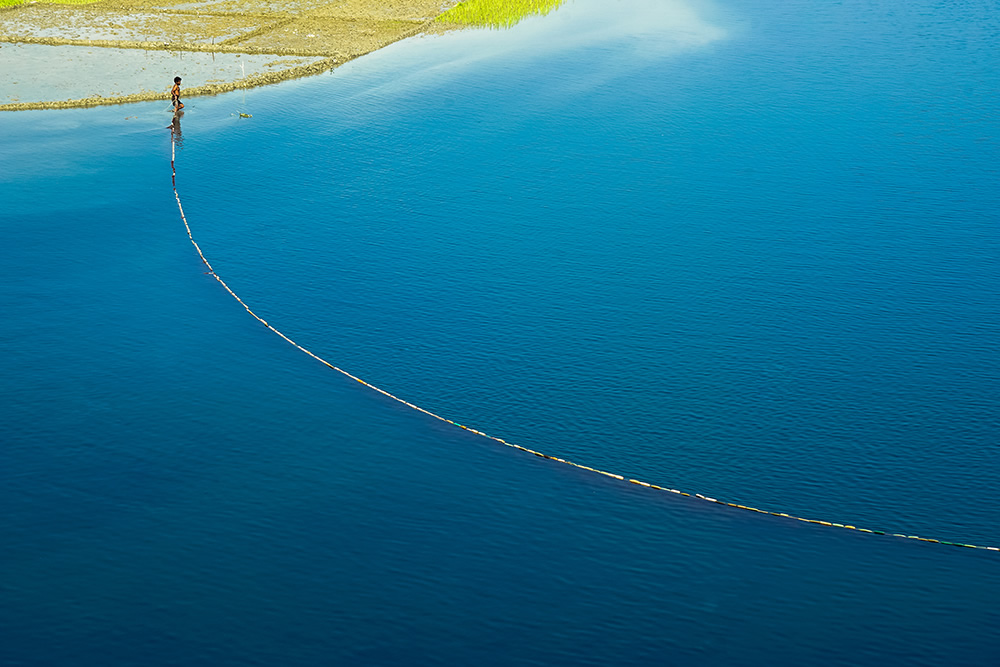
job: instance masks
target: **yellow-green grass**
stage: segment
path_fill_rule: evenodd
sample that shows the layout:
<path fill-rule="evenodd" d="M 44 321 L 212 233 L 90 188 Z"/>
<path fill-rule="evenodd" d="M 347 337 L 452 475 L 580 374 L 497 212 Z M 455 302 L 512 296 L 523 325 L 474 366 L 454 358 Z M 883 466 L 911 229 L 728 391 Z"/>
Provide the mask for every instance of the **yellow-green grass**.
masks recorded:
<path fill-rule="evenodd" d="M 92 4 L 100 0 L 42 0 L 47 4 L 66 4 L 75 5 Z M 0 7 L 17 6 L 15 5 L 25 4 L 31 0 L 0 0 Z"/>
<path fill-rule="evenodd" d="M 498 28 L 509 28 L 531 14 L 547 14 L 561 4 L 564 0 L 465 0 L 437 18 L 437 22 Z"/>

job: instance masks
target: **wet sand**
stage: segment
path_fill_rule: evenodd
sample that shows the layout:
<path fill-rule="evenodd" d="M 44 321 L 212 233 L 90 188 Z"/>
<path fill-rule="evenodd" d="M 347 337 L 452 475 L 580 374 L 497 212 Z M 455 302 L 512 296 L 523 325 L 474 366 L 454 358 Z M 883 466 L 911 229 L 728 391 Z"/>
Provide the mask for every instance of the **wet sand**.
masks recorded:
<path fill-rule="evenodd" d="M 77 107 L 166 99 L 173 76 L 183 76 L 183 97 L 215 94 L 319 73 L 401 39 L 438 29 L 432 21 L 458 0 L 188 0 L 111 0 L 88 5 L 29 4 L 0 9 L 0 110 Z"/>

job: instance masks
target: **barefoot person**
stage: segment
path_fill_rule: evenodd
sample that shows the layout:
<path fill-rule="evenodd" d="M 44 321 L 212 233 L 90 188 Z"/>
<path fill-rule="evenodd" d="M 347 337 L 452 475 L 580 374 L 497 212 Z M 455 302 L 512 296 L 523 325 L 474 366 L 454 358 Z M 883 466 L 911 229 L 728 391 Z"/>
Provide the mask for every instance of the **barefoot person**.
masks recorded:
<path fill-rule="evenodd" d="M 179 111 L 184 108 L 184 104 L 180 100 L 180 89 L 181 77 L 178 76 L 174 78 L 174 84 L 171 90 L 171 98 L 173 107 L 175 112 Z"/>

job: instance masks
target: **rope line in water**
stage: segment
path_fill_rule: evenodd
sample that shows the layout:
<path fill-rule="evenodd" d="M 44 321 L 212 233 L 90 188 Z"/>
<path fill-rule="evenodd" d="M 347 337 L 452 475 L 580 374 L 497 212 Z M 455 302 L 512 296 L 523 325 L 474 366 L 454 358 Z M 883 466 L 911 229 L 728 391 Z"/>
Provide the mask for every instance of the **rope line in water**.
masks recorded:
<path fill-rule="evenodd" d="M 190 241 L 213 277 L 254 318 L 289 344 L 333 370 L 387 397 L 423 414 L 511 448 L 546 459 L 615 479 L 651 489 L 675 494 L 746 511 L 791 519 L 808 523 L 879 535 L 883 535 L 951 546 L 1000 552 L 1000 547 L 975 545 L 858 527 L 853 525 L 801 517 L 781 512 L 770 511 L 717 499 L 697 493 L 693 494 L 676 489 L 665 487 L 598 469 L 544 453 L 516 444 L 448 419 L 398 397 L 338 367 L 299 344 L 274 327 L 251 309 L 216 272 L 195 240 L 183 209 L 176 185 L 175 159 L 176 155 L 174 132 L 171 136 L 171 158 L 172 184 L 180 215 Z"/>

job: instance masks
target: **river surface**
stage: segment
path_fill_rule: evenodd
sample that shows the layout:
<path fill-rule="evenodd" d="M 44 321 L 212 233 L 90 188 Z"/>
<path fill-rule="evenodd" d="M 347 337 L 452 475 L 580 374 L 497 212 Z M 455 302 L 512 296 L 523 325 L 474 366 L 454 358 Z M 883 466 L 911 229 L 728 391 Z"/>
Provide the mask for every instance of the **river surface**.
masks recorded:
<path fill-rule="evenodd" d="M 318 77 L 187 103 L 177 150 L 177 187 L 194 234 L 215 269 L 255 312 L 319 356 L 427 410 L 535 450 L 652 483 L 795 516 L 984 546 L 1000 546 L 1000 59 L 1000 14 L 993 0 L 888 2 L 568 0 L 559 10 L 504 31 L 479 30 L 403 41 Z M 1000 663 L 1000 554 L 804 523 L 644 488 L 518 451 L 418 413 L 328 369 L 266 330 L 208 275 L 185 235 L 171 187 L 168 103 L 0 115 L 0 313 L 0 629 L 0 663 L 16 665 L 366 664 L 991 665 Z"/>

